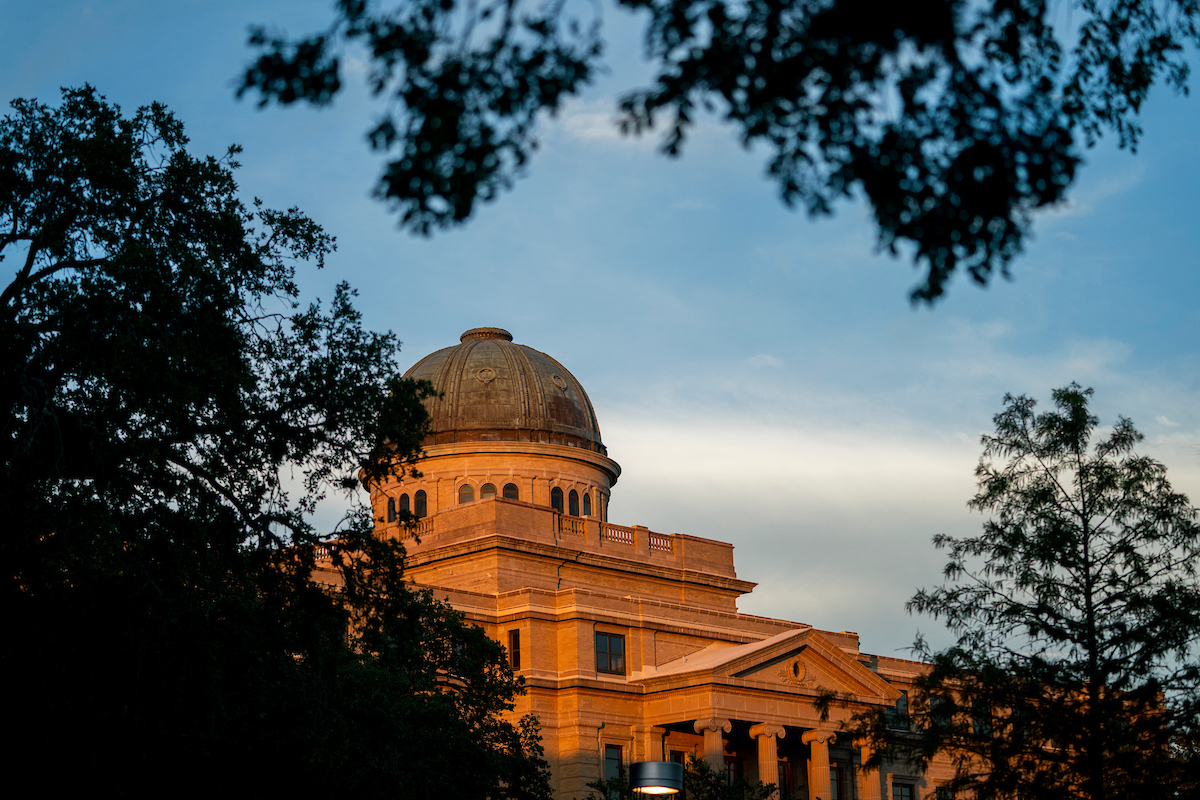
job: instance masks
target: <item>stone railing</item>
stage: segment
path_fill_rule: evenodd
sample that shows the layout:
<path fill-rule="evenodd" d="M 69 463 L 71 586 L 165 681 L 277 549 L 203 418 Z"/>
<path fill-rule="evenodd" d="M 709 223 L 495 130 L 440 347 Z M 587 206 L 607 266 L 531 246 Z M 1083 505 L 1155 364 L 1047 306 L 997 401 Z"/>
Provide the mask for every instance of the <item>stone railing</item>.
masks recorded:
<path fill-rule="evenodd" d="M 622 526 L 603 521 L 594 516 L 574 516 L 560 513 L 550 507 L 496 497 L 444 509 L 409 526 L 395 524 L 380 528 L 381 534 L 400 538 L 413 554 L 484 536 L 492 532 L 508 537 L 538 541 L 571 549 L 600 553 L 606 550 L 610 556 L 666 566 L 686 567 L 689 572 L 706 572 L 736 579 L 732 563 L 732 545 L 685 535 L 653 532 L 644 526 Z"/>
<path fill-rule="evenodd" d="M 565 534 L 574 535 L 582 537 L 586 537 L 585 521 L 581 518 L 574 517 L 558 514 L 558 530 L 560 534 Z"/>
<path fill-rule="evenodd" d="M 601 523 L 601 535 L 603 540 L 633 546 L 635 543 L 634 532 L 633 528 L 606 523 Z"/>
<path fill-rule="evenodd" d="M 658 551 L 668 553 L 672 553 L 672 540 L 670 536 L 653 532 L 650 532 L 648 536 L 648 546 L 650 550 Z"/>

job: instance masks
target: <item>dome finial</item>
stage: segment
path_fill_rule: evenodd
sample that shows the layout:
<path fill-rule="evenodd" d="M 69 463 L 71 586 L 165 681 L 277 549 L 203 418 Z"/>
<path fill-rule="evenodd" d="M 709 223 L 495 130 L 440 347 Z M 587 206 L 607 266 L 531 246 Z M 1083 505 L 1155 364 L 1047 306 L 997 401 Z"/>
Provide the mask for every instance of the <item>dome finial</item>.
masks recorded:
<path fill-rule="evenodd" d="M 471 329 L 463 333 L 460 338 L 460 342 L 465 342 L 469 340 L 488 339 L 499 338 L 510 342 L 513 341 L 512 334 L 502 328 L 492 327 L 480 327 Z"/>

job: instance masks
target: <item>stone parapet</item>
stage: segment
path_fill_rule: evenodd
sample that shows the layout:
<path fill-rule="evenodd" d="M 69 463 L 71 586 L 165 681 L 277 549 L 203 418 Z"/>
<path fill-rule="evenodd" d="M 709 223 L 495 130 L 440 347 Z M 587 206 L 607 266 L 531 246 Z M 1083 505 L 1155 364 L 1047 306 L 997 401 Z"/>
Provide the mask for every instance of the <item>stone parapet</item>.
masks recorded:
<path fill-rule="evenodd" d="M 543 506 L 496 497 L 460 505 L 421 520 L 416 526 L 380 525 L 379 534 L 402 539 L 409 554 L 408 573 L 419 584 L 495 594 L 525 588 L 552 590 L 577 588 L 683 604 L 700 608 L 736 612 L 735 598 L 751 590 L 755 584 L 736 578 L 731 544 L 680 534 L 660 534 L 642 526 L 617 526 L 592 517 L 572 517 Z"/>

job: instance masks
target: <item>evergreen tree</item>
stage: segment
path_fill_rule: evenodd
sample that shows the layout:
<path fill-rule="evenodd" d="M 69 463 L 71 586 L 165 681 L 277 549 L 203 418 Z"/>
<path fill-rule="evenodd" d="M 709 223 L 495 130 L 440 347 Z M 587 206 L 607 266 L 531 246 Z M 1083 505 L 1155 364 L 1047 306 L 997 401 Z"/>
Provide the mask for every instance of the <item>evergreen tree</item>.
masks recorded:
<path fill-rule="evenodd" d="M 1189 500 L 1171 488 L 1163 465 L 1133 451 L 1143 437 L 1125 417 L 1105 433 L 1087 407 L 1093 391 L 1073 385 L 1053 392 L 1054 410 L 1038 414 L 1032 398 L 1007 396 L 977 469 L 978 491 L 969 506 L 988 515 L 981 534 L 970 538 L 935 537 L 935 545 L 949 552 L 945 585 L 916 593 L 908 608 L 944 621 L 957 638 L 955 645 L 935 654 L 918 643 L 920 655 L 932 664 L 911 705 L 916 733 L 887 735 L 885 718 L 874 719 L 874 737 L 924 766 L 937 751 L 951 755 L 958 770 L 955 786 L 981 799 L 1009 797 L 1093 800 L 1190 796 L 1200 681 L 1197 640 L 1200 635 L 1200 526 Z"/>

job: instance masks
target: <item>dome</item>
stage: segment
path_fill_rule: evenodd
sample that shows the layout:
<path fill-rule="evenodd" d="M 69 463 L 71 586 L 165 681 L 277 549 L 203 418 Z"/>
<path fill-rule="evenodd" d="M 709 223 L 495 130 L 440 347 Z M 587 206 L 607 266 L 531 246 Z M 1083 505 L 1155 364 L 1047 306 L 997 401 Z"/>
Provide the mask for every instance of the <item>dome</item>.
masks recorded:
<path fill-rule="evenodd" d="M 430 381 L 442 396 L 425 400 L 434 432 L 425 445 L 456 442 L 489 441 L 533 442 L 574 446 L 606 454 L 593 407 L 582 386 L 569 371 L 551 357 L 527 346 L 513 343 L 511 333 L 499 328 L 475 328 L 462 333 L 460 344 L 431 353 L 408 370 L 406 377 Z"/>

